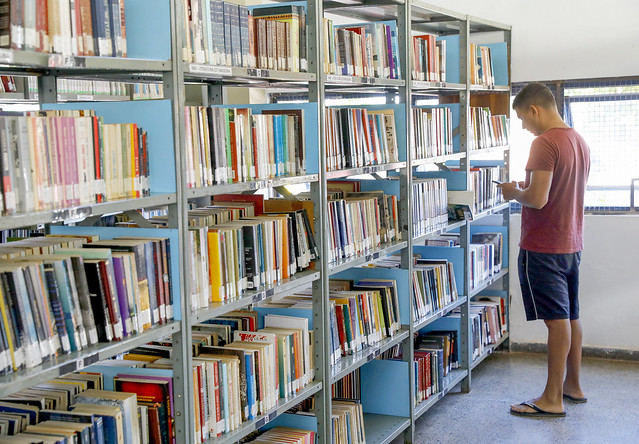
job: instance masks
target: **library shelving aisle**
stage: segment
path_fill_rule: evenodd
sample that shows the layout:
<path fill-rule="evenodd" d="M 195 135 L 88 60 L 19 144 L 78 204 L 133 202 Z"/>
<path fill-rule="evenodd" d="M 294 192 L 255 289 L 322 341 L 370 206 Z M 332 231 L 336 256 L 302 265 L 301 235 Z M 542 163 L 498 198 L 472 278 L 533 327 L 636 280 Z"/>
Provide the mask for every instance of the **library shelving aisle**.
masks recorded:
<path fill-rule="evenodd" d="M 77 371 L 90 371 L 95 364 L 148 343 L 168 338 L 173 344 L 171 376 L 174 380 L 171 411 L 175 440 L 187 443 L 190 426 L 186 412 L 189 389 L 182 376 L 190 374 L 183 361 L 185 338 L 185 295 L 182 233 L 186 232 L 180 198 L 182 161 L 175 117 L 180 114 L 175 61 L 180 54 L 175 45 L 175 1 L 114 2 L 118 10 L 110 25 L 117 37 L 111 40 L 101 36 L 100 47 L 89 48 L 90 35 L 72 35 L 70 24 L 45 50 L 31 28 L 21 34 L 12 20 L 10 46 L 0 49 L 0 72 L 9 76 L 23 76 L 19 97 L 3 95 L 1 101 L 32 103 L 25 76 L 37 76 L 37 102 L 42 114 L 2 113 L 3 184 L 0 228 L 11 233 L 44 225 L 47 234 L 70 236 L 97 236 L 106 242 L 125 244 L 124 236 L 150 239 L 130 242 L 142 245 L 142 253 L 119 253 L 106 249 L 79 249 L 77 244 L 40 239 L 30 245 L 23 243 L 3 244 L 2 331 L 4 353 L 12 355 L 0 378 L 0 395 L 4 398 Z M 107 103 L 94 101 L 94 96 L 61 97 L 76 103 L 58 103 L 60 84 L 75 79 L 133 82 L 143 79 L 164 85 L 165 99 L 141 102 L 129 101 L 129 95 L 114 97 Z M 137 210 L 164 207 L 170 217 L 165 229 L 91 227 L 104 214 L 124 213 L 145 226 Z M 141 279 L 136 290 L 132 274 L 128 274 L 128 284 L 113 280 L 112 267 L 124 273 L 132 273 L 140 257 L 147 257 L 146 246 L 155 251 L 153 284 L 145 280 L 146 295 L 162 295 L 162 306 L 141 307 Z M 88 297 L 102 296 L 102 319 Z M 24 10 L 26 27 L 34 23 L 36 10 Z M 90 262 L 100 267 L 94 280 L 89 277 Z M 131 295 L 124 313 L 122 291 Z M 5 310 L 6 304 L 17 303 L 11 313 Z M 88 27 L 96 19 L 82 17 Z M 106 170 L 104 161 L 117 171 Z M 8 248 L 24 253 L 6 253 Z M 57 271 L 49 275 L 49 264 Z M 19 257 L 29 253 L 28 262 Z M 40 350 L 27 349 L 35 343 Z M 73 110 L 92 110 L 93 114 Z M 65 55 L 52 52 L 64 49 Z M 108 144 L 106 133 L 112 130 Z"/>
<path fill-rule="evenodd" d="M 99 237 L 120 258 L 131 237 L 145 237 L 145 252 L 159 261 L 138 291 L 157 283 L 155 306 L 149 307 L 149 326 L 113 336 L 118 340 L 92 343 L 0 376 L 0 396 L 4 397 L 75 371 L 88 371 L 169 379 L 173 388 L 168 417 L 177 443 L 234 443 L 278 426 L 312 430 L 320 443 L 334 443 L 347 415 L 354 421 L 352 442 L 387 443 L 400 436 L 412 443 L 415 420 L 458 384 L 470 391 L 472 370 L 494 349 L 508 341 L 508 261 L 509 204 L 501 202 L 491 180 L 508 180 L 508 146 L 510 27 L 415 1 L 277 3 L 247 7 L 224 1 L 119 0 L 125 6 L 127 57 L 66 56 L 26 50 L 0 49 L 0 73 L 23 78 L 19 92 L 5 92 L 0 101 L 33 101 L 34 96 L 24 76 L 37 75 L 37 99 L 42 110 L 59 110 L 61 117 L 99 120 L 73 110 L 95 110 L 107 139 L 100 150 L 123 138 L 105 125 L 134 124 L 147 132 L 128 139 L 134 127 L 119 131 L 138 149 L 99 159 L 128 182 L 103 184 L 94 173 L 89 184 L 79 166 L 89 153 L 72 153 L 72 130 L 78 141 L 92 129 L 58 126 L 63 164 L 55 167 L 63 182 L 50 185 L 61 199 L 31 198 L 46 192 L 23 177 L 3 182 L 1 231 L 44 224 L 49 235 Z M 60 80 L 146 82 L 165 95 L 161 100 L 134 100 L 130 86 L 108 96 L 64 92 Z M 104 361 L 135 349 L 138 359 L 150 344 L 171 357 L 146 368 L 110 367 Z M 80 255 L 89 263 L 99 262 L 103 250 L 64 244 L 67 256 Z M 132 228 L 94 226 L 102 216 L 123 212 Z M 1 273 L 15 272 L 7 263 L 27 264 L 2 245 Z M 0 151 L 11 153 L 4 139 L 11 115 L 0 126 Z M 0 334 L 0 364 L 14 347 Z M 74 325 L 70 319 L 50 328 L 62 334 Z M 8 317 L 0 294 L 1 326 L 13 325 Z M 37 125 L 25 133 L 39 148 Z M 3 158 L 3 181 L 13 174 Z M 24 160 L 29 153 L 20 146 L 13 154 Z M 39 339 L 42 326 L 27 334 Z M 19 298 L 20 312 L 31 304 Z M 118 320 L 107 308 L 104 318 Z M 451 202 L 461 211 L 450 213 Z"/>

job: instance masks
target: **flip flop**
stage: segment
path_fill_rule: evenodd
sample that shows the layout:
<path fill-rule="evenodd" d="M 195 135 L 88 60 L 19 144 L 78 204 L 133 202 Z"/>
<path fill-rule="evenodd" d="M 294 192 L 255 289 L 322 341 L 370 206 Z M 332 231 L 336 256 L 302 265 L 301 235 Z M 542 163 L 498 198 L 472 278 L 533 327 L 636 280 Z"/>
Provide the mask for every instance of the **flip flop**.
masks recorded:
<path fill-rule="evenodd" d="M 574 397 L 567 394 L 563 394 L 563 398 L 568 401 L 574 403 L 585 403 L 587 402 L 587 398 L 585 397 L 580 398 L 578 397 Z"/>
<path fill-rule="evenodd" d="M 511 414 L 524 417 L 541 418 L 549 418 L 566 417 L 566 412 L 564 411 L 559 413 L 546 411 L 540 408 L 532 402 L 528 401 L 520 404 L 521 405 L 529 407 L 535 411 L 531 412 L 523 412 L 515 410 L 511 407 L 510 412 Z"/>

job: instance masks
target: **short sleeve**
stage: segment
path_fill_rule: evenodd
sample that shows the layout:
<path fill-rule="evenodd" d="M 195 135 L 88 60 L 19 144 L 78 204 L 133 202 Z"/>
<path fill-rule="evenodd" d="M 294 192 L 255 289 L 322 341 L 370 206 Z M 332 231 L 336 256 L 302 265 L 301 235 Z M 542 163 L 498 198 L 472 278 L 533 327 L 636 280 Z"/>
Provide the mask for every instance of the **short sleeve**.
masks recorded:
<path fill-rule="evenodd" d="M 533 142 L 531 146 L 529 157 L 526 167 L 527 171 L 541 170 L 548 171 L 554 171 L 555 166 L 558 158 L 558 151 L 551 141 L 547 138 L 543 137 L 537 137 Z"/>

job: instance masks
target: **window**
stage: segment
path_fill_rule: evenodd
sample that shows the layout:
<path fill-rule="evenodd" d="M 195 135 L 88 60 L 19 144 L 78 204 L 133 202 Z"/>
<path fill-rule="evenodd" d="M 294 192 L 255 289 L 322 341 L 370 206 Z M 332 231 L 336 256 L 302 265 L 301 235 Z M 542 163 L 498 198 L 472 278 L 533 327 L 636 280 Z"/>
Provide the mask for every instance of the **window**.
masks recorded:
<path fill-rule="evenodd" d="M 626 211 L 630 208 L 632 180 L 639 178 L 639 80 L 558 82 L 549 85 L 558 99 L 558 104 L 566 122 L 577 130 L 586 140 L 591 150 L 591 170 L 585 198 L 585 203 L 588 211 Z M 529 147 L 534 136 L 522 129 L 520 121 L 513 115 L 511 127 L 511 177 L 515 180 L 522 180 Z M 519 91 L 523 85 L 513 86 L 513 94 Z"/>

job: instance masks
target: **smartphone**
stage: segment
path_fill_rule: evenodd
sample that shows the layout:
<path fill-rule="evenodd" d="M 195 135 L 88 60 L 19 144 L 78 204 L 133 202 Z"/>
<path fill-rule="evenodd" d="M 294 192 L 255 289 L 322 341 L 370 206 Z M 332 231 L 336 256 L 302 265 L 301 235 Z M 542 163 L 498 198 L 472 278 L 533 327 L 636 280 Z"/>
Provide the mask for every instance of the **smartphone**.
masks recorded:
<path fill-rule="evenodd" d="M 493 180 L 491 181 L 497 184 L 503 184 L 503 182 L 501 181 L 495 180 Z"/>

